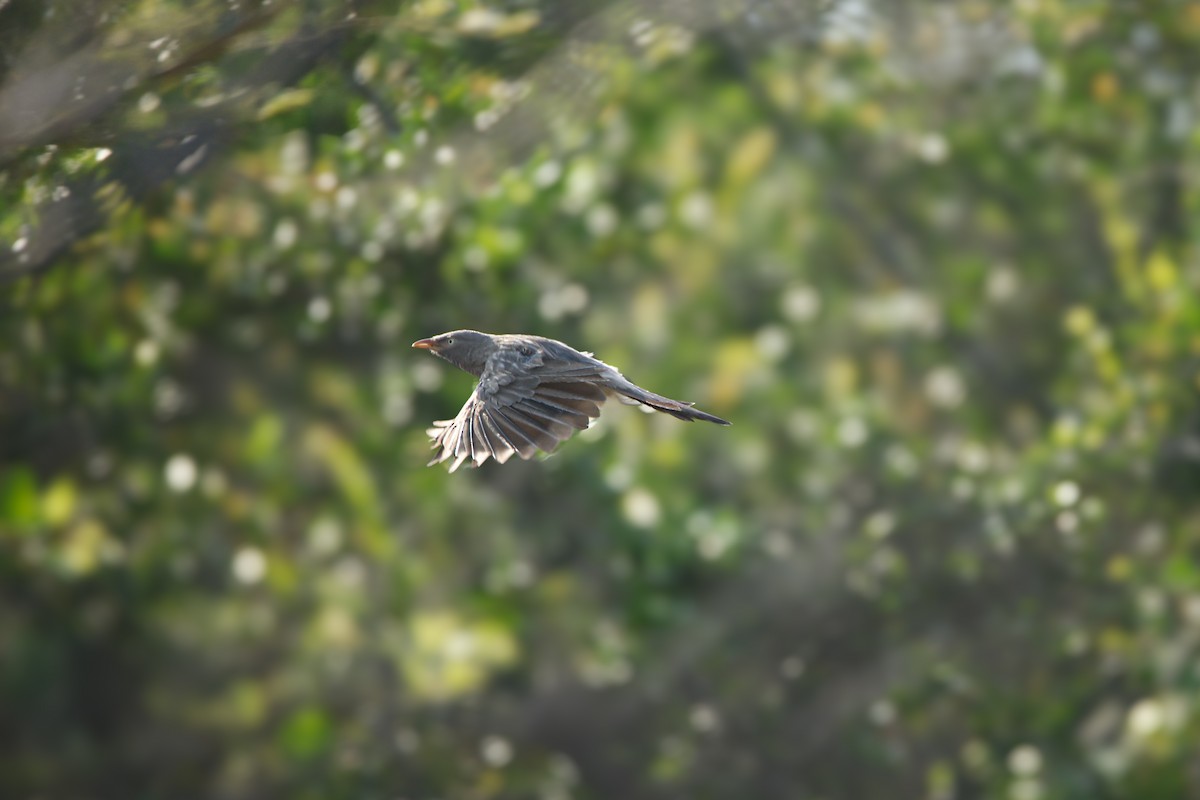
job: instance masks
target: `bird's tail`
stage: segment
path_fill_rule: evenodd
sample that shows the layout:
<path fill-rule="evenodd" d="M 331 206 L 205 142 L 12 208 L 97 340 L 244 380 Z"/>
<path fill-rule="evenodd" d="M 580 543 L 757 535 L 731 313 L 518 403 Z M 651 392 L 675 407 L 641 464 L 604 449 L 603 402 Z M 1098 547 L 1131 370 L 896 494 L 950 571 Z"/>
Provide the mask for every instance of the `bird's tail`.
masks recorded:
<path fill-rule="evenodd" d="M 624 379 L 619 383 L 610 384 L 611 389 L 620 395 L 638 403 L 642 404 L 685 421 L 701 420 L 722 425 L 730 425 L 730 422 L 714 415 L 695 409 L 693 403 L 679 401 L 650 392 Z"/>

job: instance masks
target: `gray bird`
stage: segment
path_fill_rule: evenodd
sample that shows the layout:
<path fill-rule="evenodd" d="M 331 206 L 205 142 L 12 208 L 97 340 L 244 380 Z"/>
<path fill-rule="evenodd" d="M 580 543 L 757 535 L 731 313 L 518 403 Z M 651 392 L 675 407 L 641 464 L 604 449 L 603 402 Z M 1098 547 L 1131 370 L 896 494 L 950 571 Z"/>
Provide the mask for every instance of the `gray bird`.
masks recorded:
<path fill-rule="evenodd" d="M 471 396 L 454 420 L 436 421 L 429 431 L 436 454 L 430 465 L 454 459 L 449 471 L 453 472 L 469 458 L 478 467 L 490 457 L 503 464 L 515 453 L 523 459 L 531 459 L 539 449 L 548 453 L 600 415 L 600 405 L 611 396 L 619 396 L 623 402 L 644 405 L 686 421 L 701 420 L 727 426 L 730 422 L 693 408 L 691 404 L 654 394 L 630 382 L 614 368 L 557 340 L 531 335 L 494 335 L 471 330 L 458 330 L 414 342 L 412 347 L 425 350 L 480 379 Z"/>

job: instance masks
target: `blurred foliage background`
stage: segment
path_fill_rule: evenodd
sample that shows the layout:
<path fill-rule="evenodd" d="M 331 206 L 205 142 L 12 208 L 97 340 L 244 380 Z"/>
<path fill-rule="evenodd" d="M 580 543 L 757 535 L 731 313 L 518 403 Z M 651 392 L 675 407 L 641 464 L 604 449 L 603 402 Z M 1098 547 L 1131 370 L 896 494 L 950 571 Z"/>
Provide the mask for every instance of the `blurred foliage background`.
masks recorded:
<path fill-rule="evenodd" d="M 1200 127 L 1200 3 L 1192 1 L 672 0 L 606 2 L 430 0 L 0 0 L 0 795 L 13 798 L 1007 798 L 1200 798 Z M 733 420 L 729 430 L 616 408 L 550 459 L 453 474 L 426 468 L 428 422 L 455 414 L 472 381 L 407 346 L 414 339 L 460 327 L 545 334 L 593 351 L 640 383 Z"/>

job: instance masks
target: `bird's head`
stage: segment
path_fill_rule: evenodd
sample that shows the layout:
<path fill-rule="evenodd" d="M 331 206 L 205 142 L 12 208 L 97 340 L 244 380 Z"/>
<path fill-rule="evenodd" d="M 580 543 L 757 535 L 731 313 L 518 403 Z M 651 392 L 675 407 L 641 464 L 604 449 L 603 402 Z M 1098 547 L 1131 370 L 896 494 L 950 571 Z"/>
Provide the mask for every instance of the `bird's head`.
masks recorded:
<path fill-rule="evenodd" d="M 457 330 L 433 337 L 419 340 L 412 344 L 412 348 L 427 349 L 436 356 L 476 376 L 481 374 L 489 357 L 497 350 L 497 344 L 491 335 L 471 330 Z"/>

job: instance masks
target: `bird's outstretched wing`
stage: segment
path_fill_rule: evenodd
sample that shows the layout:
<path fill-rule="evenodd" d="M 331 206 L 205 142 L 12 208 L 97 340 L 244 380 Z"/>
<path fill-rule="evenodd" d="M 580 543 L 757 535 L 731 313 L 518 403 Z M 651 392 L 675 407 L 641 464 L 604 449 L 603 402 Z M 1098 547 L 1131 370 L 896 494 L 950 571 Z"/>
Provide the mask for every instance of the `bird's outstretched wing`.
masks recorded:
<path fill-rule="evenodd" d="M 515 453 L 523 459 L 530 459 L 540 450 L 549 453 L 578 430 L 586 429 L 592 419 L 598 417 L 607 394 L 599 382 L 607 378 L 611 368 L 585 355 L 573 352 L 561 356 L 541 346 L 503 347 L 489 361 L 472 395 L 454 419 L 436 422 L 429 431 L 436 454 L 430 465 L 454 459 L 449 471 L 454 471 L 469 458 L 478 467 L 491 456 L 502 464 Z"/>

